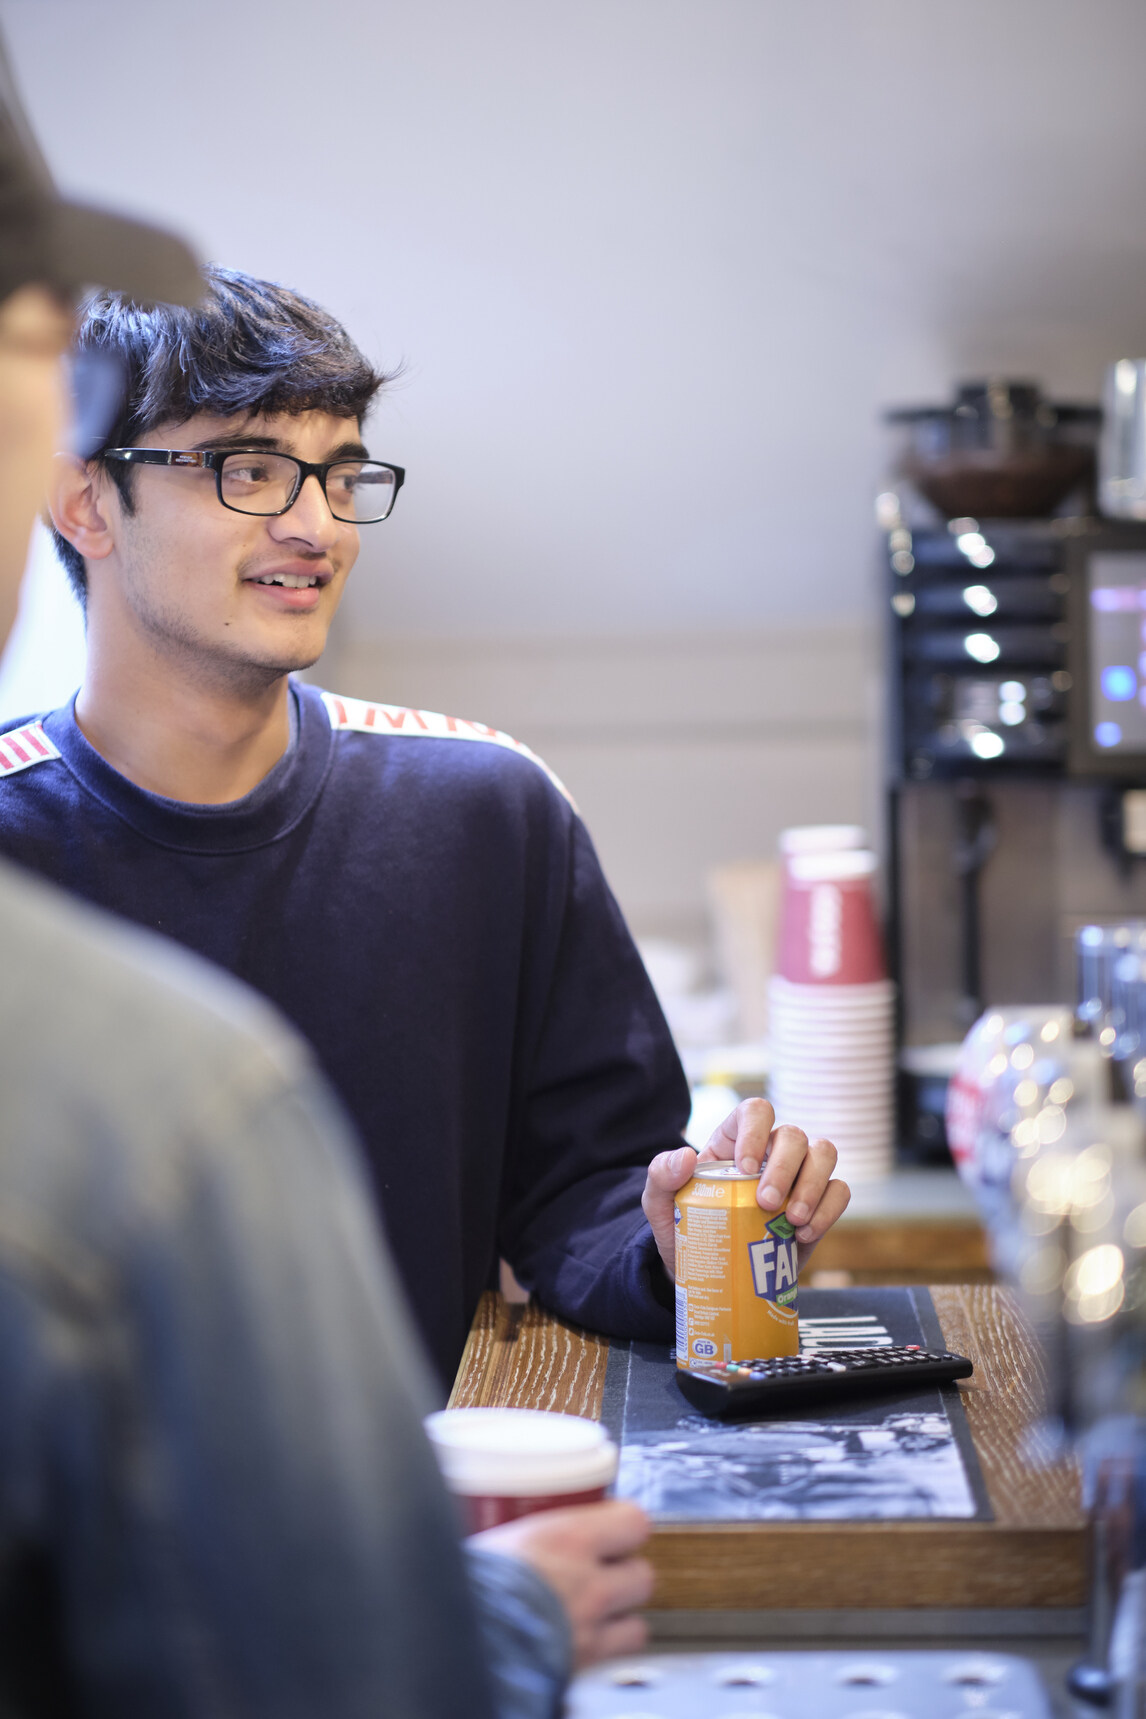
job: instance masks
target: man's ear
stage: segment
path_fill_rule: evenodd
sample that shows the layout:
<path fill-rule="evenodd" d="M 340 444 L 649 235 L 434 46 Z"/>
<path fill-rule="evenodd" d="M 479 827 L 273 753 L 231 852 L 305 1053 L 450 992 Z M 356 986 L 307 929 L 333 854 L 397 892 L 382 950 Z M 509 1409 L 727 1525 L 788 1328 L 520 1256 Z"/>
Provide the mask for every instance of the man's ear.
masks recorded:
<path fill-rule="evenodd" d="M 114 549 L 114 536 L 109 523 L 108 496 L 109 484 L 104 470 L 94 462 L 85 462 L 70 454 L 60 454 L 54 457 L 48 504 L 51 520 L 56 529 L 85 559 L 96 560 L 106 558 Z"/>

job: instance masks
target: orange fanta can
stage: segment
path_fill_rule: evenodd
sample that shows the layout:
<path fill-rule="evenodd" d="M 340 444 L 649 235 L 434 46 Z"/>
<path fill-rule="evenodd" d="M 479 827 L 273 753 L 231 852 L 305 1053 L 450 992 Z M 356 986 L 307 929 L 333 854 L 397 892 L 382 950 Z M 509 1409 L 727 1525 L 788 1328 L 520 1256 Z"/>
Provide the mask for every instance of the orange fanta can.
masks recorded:
<path fill-rule="evenodd" d="M 799 1348 L 797 1304 L 797 1245 L 793 1228 L 784 1211 L 766 1212 L 755 1202 L 759 1175 L 740 1172 L 730 1160 L 700 1163 L 693 1177 L 675 1197 L 676 1359 L 679 1368 L 692 1368 L 724 1362 L 795 1355 Z"/>

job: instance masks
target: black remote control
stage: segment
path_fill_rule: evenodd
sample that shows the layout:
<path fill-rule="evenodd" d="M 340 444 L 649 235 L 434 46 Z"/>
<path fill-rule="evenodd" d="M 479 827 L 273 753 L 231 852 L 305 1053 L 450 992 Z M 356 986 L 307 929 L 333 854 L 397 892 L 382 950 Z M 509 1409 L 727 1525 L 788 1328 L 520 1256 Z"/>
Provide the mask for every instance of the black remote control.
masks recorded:
<path fill-rule="evenodd" d="M 765 1414 L 772 1409 L 799 1407 L 825 1401 L 838 1401 L 883 1390 L 902 1391 L 968 1377 L 974 1372 L 972 1362 L 961 1355 L 911 1346 L 823 1351 L 769 1359 L 744 1360 L 737 1363 L 713 1363 L 676 1373 L 677 1384 L 689 1402 L 707 1416 L 719 1418 Z"/>

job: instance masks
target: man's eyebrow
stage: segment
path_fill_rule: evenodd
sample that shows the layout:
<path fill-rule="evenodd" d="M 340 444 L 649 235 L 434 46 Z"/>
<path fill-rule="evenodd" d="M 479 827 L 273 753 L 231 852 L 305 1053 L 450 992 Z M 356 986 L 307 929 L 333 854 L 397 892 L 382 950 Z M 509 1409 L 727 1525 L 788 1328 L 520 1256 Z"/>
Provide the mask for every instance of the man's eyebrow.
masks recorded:
<path fill-rule="evenodd" d="M 250 434 L 245 435 L 240 432 L 229 432 L 195 441 L 190 451 L 205 451 L 231 449 L 276 452 L 288 452 L 281 439 Z"/>
<path fill-rule="evenodd" d="M 292 449 L 280 438 L 251 435 L 244 435 L 240 432 L 231 432 L 199 440 L 192 445 L 191 451 L 257 451 L 276 452 L 293 455 Z M 331 463 L 344 459 L 366 459 L 370 457 L 367 447 L 359 440 L 350 440 L 339 444 L 327 454 L 326 460 L 319 463 Z"/>

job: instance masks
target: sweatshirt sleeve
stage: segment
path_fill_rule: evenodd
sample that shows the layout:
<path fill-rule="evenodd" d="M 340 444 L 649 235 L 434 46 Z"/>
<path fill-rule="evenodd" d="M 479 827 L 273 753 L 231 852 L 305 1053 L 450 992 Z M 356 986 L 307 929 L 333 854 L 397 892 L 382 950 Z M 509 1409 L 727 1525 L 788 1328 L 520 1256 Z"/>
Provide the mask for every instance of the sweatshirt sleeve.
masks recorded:
<path fill-rule="evenodd" d="M 562 1316 L 608 1335 L 657 1341 L 672 1339 L 671 1289 L 640 1205 L 648 1163 L 656 1154 L 680 1146 L 689 1111 L 688 1089 L 671 1037 L 642 962 L 580 818 L 572 818 L 557 910 L 558 928 L 542 994 L 534 1005 L 536 1024 L 522 1055 L 520 1093 L 503 1194 L 501 1248 L 521 1282 Z"/>
<path fill-rule="evenodd" d="M 569 1625 L 562 1604 L 549 1586 L 522 1561 L 479 1549 L 470 1544 L 465 1553 L 471 1589 L 476 1602 L 487 1667 L 492 1684 L 497 1719 L 557 1719 L 562 1710 L 562 1697 L 571 1671 L 572 1649 Z"/>

